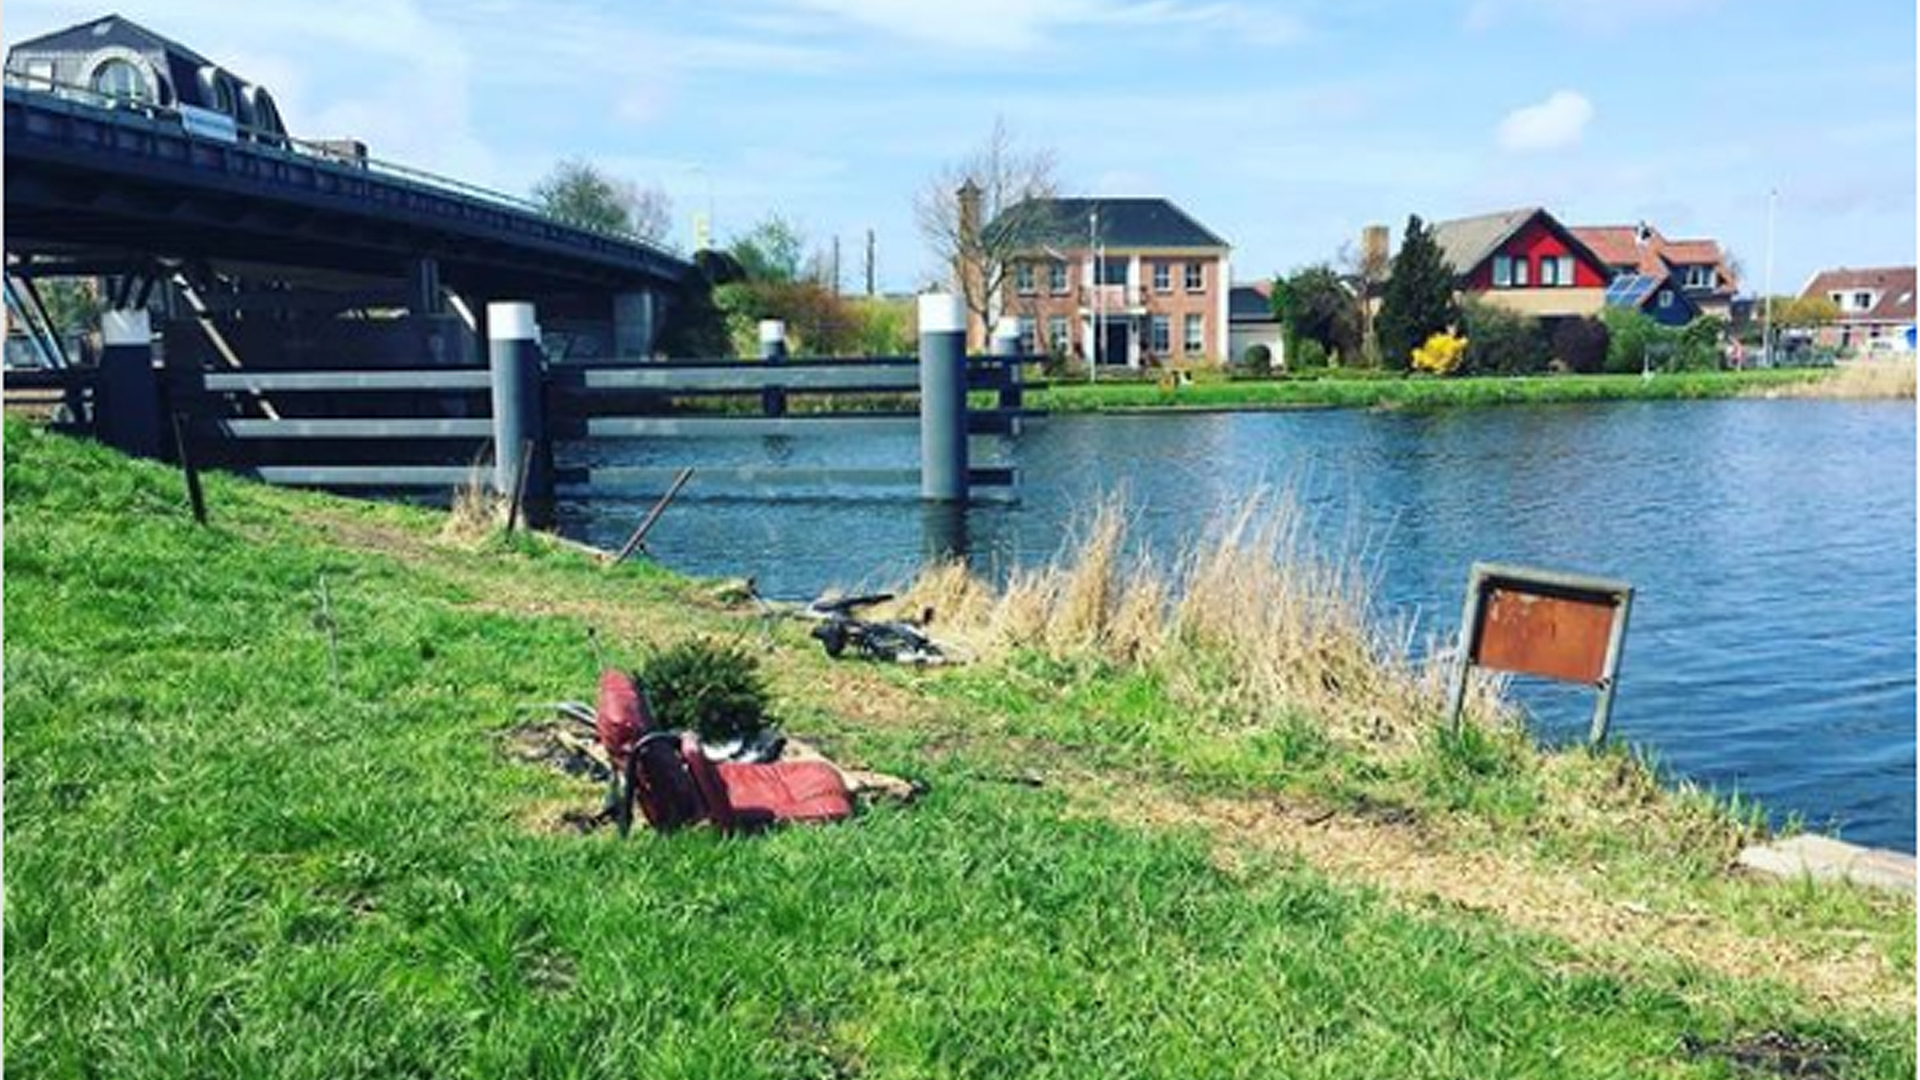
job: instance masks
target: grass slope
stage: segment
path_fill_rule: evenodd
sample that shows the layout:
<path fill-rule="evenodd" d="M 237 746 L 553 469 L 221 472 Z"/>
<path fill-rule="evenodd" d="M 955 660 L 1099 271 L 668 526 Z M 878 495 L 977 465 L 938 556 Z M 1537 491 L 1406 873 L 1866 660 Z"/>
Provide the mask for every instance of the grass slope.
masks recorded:
<path fill-rule="evenodd" d="M 1272 781 L 1255 766 L 1155 765 L 1153 740 L 1133 740 L 1128 771 L 1113 731 L 1092 738 L 1098 712 L 1158 709 L 1151 681 L 973 670 L 934 678 L 829 665 L 784 629 L 769 657 L 786 717 L 846 758 L 926 779 L 931 793 L 913 808 L 876 809 L 853 824 L 730 842 L 705 832 L 624 841 L 551 829 L 556 807 L 592 805 L 591 788 L 500 754 L 496 736 L 535 702 L 587 695 L 593 673 L 583 629 L 597 624 L 624 655 L 676 634 L 756 632 L 689 583 L 644 567 L 609 572 L 535 540 L 471 551 L 436 542 L 437 515 L 211 480 L 212 529 L 193 527 L 175 474 L 9 421 L 6 428 L 6 1061 L 20 1076 L 644 1076 L 648 1077 L 1171 1076 L 1452 1077 L 1729 1076 L 1750 1049 L 1783 1045 L 1842 1076 L 1914 1075 L 1912 1013 L 1660 958 L 1627 959 L 1437 898 L 1416 899 L 1278 847 L 1244 843 L 1227 859 L 1211 826 L 1102 809 L 1258 793 Z M 1820 890 L 1743 910 L 1761 935 L 1811 911 L 1879 950 L 1912 906 Z M 339 632 L 340 680 L 334 684 L 315 592 L 323 575 Z M 1875 970 L 1912 991 L 1911 932 Z M 1001 782 L 1012 768 L 1045 770 L 1044 787 Z M 1185 753 L 1224 761 L 1236 744 L 1215 739 Z M 1084 767 L 1053 755 L 1076 738 L 1090 746 Z"/>

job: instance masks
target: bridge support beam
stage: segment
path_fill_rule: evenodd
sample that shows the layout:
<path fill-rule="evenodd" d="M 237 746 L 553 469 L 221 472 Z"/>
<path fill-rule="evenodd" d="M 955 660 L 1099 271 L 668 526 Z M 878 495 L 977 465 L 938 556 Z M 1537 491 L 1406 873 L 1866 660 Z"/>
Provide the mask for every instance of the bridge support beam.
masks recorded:
<path fill-rule="evenodd" d="M 550 527 L 554 517 L 554 487 L 551 443 L 545 417 L 542 359 L 534 305 L 522 302 L 495 302 L 487 305 L 492 416 L 495 463 L 494 490 L 511 499 L 518 491 L 525 522 L 531 527 Z"/>
<path fill-rule="evenodd" d="M 921 461 L 921 494 L 924 499 L 961 504 L 968 499 L 967 364 L 965 350 L 967 319 L 961 299 L 951 294 L 925 294 L 918 300 Z"/>
<path fill-rule="evenodd" d="M 654 291 L 642 290 L 615 294 L 612 299 L 612 350 L 615 357 L 639 360 L 652 356 L 658 319 L 658 299 Z"/>
<path fill-rule="evenodd" d="M 412 262 L 409 267 L 408 282 L 408 302 L 411 315 L 422 316 L 442 314 L 446 308 L 443 301 L 438 261 L 430 257 L 422 257 Z"/>
<path fill-rule="evenodd" d="M 96 411 L 96 429 L 102 442 L 130 455 L 151 458 L 161 457 L 163 424 L 159 376 L 155 369 L 149 312 L 142 310 L 108 310 L 101 314 L 104 349 L 101 356 Z"/>

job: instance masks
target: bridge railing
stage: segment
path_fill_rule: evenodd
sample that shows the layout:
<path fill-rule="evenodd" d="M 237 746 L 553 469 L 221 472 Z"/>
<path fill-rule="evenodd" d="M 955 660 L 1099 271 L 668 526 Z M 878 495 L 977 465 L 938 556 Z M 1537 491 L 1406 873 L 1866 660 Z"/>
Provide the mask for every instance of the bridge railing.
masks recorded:
<path fill-rule="evenodd" d="M 226 143 L 243 142 L 259 150 L 284 153 L 349 169 L 356 169 L 443 192 L 493 204 L 546 218 L 573 228 L 645 247 L 663 256 L 677 257 L 673 251 L 654 241 L 623 229 L 614 229 L 554 214 L 534 200 L 381 158 L 343 152 L 339 143 L 302 139 L 280 131 L 268 130 L 232 119 L 231 134 L 212 131 L 192 113 L 142 97 L 116 94 L 59 80 L 43 74 L 7 70 L 4 79 L 7 91 L 41 94 L 59 101 L 104 111 L 135 115 L 180 129 L 197 138 Z"/>

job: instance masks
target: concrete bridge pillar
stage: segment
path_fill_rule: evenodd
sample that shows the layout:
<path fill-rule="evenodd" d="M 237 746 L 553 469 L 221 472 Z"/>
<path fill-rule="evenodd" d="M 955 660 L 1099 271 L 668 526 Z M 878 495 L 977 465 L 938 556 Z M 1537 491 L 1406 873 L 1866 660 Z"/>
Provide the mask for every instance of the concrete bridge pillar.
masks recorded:
<path fill-rule="evenodd" d="M 615 294 L 612 301 L 613 341 L 613 356 L 629 359 L 644 359 L 651 355 L 657 332 L 659 302 L 657 294 L 649 289 Z"/>
<path fill-rule="evenodd" d="M 968 319 L 960 298 L 950 294 L 926 294 L 918 300 L 921 462 L 921 492 L 923 499 L 940 502 L 964 503 L 968 497 L 967 367 L 966 346 Z"/>

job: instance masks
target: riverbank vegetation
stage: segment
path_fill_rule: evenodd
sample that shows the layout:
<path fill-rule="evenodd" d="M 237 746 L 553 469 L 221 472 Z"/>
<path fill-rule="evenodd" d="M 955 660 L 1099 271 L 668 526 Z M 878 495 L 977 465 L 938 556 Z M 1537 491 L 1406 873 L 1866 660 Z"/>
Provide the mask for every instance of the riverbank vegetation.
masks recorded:
<path fill-rule="evenodd" d="M 1196 373 L 1188 381 L 1103 378 L 1100 383 L 1054 381 L 1029 388 L 1025 401 L 1035 408 L 1056 412 L 1130 411 L 1175 408 L 1214 410 L 1306 407 L 1438 407 L 1636 400 L 1665 400 L 1738 397 L 1826 379 L 1832 373 L 1811 368 L 1737 372 L 1710 371 L 1652 375 L 1573 375 L 1518 377 L 1495 376 L 1439 378 L 1402 376 L 1366 371 L 1344 371 L 1276 379 L 1233 379 Z"/>
<path fill-rule="evenodd" d="M 145 1076 L 1117 1075 L 1546 1076 L 1913 1075 L 1913 903 L 1842 886 L 1756 882 L 1727 872 L 1727 851 L 1756 825 L 1728 803 L 1662 787 L 1634 756 L 1541 750 L 1484 685 L 1470 725 L 1454 736 L 1435 721 L 1432 676 L 1368 611 L 1362 578 L 1304 557 L 1282 512 L 1222 524 L 1210 543 L 1152 573 L 1129 557 L 1122 512 L 1092 525 L 1084 555 L 991 589 L 951 570 L 926 582 L 942 631 L 974 636 L 977 663 L 925 671 L 827 661 L 798 624 L 768 623 L 751 604 L 644 564 L 611 568 L 538 536 L 446 532 L 444 515 L 412 507 L 357 503 L 209 477 L 212 527 L 194 527 L 177 473 L 10 421 L 6 427 L 7 1061 L 22 1073 Z M 504 738 L 544 702 L 590 696 L 596 665 L 587 629 L 625 663 L 697 634 L 738 642 L 760 654 L 779 721 L 844 761 L 912 777 L 928 787 L 913 806 L 872 808 L 852 824 L 729 841 L 703 831 L 622 841 L 583 826 L 601 797 L 596 785 L 502 752 Z"/>

